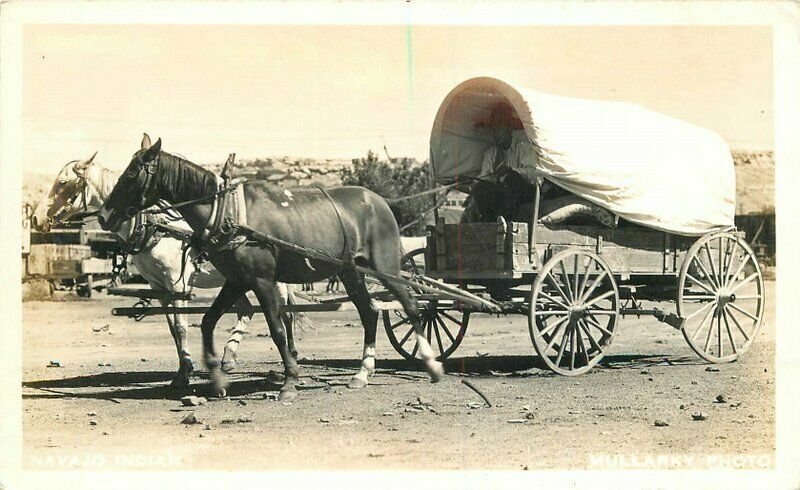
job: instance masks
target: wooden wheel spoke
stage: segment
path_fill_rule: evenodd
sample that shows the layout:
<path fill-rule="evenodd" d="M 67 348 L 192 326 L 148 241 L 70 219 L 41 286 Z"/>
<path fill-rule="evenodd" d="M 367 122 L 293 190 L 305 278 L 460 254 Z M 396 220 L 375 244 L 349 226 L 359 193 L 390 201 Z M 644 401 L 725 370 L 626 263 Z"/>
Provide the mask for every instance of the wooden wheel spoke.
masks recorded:
<path fill-rule="evenodd" d="M 751 282 L 755 278 L 759 277 L 759 272 L 755 272 L 740 282 L 736 284 L 733 288 L 728 291 L 731 294 L 735 293 L 739 289 L 746 284 Z"/>
<path fill-rule="evenodd" d="M 570 282 L 569 274 L 567 273 L 565 264 L 566 260 L 559 261 L 559 266 L 562 272 L 562 281 L 565 285 L 565 289 L 566 289 L 569 296 L 570 301 L 574 301 L 575 297 Z"/>
<path fill-rule="evenodd" d="M 432 344 L 432 333 L 434 321 L 430 318 L 427 322 L 426 336 L 427 338 L 428 344 Z"/>
<path fill-rule="evenodd" d="M 716 303 L 714 302 L 707 302 L 707 303 L 696 311 L 690 314 L 689 316 L 685 317 L 685 321 L 687 321 L 687 322 L 692 318 L 696 316 L 706 309 L 716 305 Z"/>
<path fill-rule="evenodd" d="M 717 293 L 716 292 L 707 286 L 701 281 L 690 274 L 688 272 L 686 276 L 692 280 L 694 284 L 696 284 L 710 294 L 714 295 Z"/>
<path fill-rule="evenodd" d="M 546 328 L 540 331 L 540 335 L 544 336 L 550 333 L 553 329 L 557 328 L 570 318 L 569 317 L 565 315 L 564 317 L 554 322 Z"/>
<path fill-rule="evenodd" d="M 549 279 L 551 283 L 556 289 L 559 293 L 561 295 L 562 299 L 568 303 L 572 301 L 570 299 L 563 290 L 558 284 L 553 275 L 552 275 L 549 270 L 546 274 L 546 279 Z"/>
<path fill-rule="evenodd" d="M 570 332 L 570 371 L 575 369 L 576 345 L 576 329 L 572 328 Z"/>
<path fill-rule="evenodd" d="M 565 309 L 563 310 L 568 310 L 569 307 L 567 305 L 556 298 L 548 294 L 543 291 L 540 291 L 539 295 L 555 303 L 563 308 Z"/>
<path fill-rule="evenodd" d="M 723 279 L 722 286 L 725 287 L 727 286 L 729 279 L 729 274 L 733 256 L 736 248 L 738 245 L 735 240 L 727 240 L 726 243 L 725 258 L 725 262 L 723 268 Z"/>
<path fill-rule="evenodd" d="M 734 323 L 736 325 L 740 332 L 744 337 L 746 342 L 750 342 L 750 338 L 741 325 L 738 320 L 732 312 L 727 311 L 727 307 L 728 305 L 725 306 L 726 313 Z"/>
<path fill-rule="evenodd" d="M 738 266 L 734 274 L 730 276 L 730 281 L 734 281 L 739 275 L 747 264 L 750 261 L 751 257 L 749 254 L 745 254 L 745 255 L 744 259 L 740 261 Z"/>
<path fill-rule="evenodd" d="M 399 326 L 405 323 L 409 323 L 409 322 L 408 318 L 404 317 L 401 320 L 393 324 L 392 324 L 390 328 L 393 330 L 397 328 Z"/>
<path fill-rule="evenodd" d="M 589 270 L 591 266 L 594 262 L 594 259 L 588 256 L 586 265 L 580 285 L 576 290 L 576 296 L 579 298 L 583 298 L 588 280 L 589 276 Z"/>
<path fill-rule="evenodd" d="M 444 322 L 444 321 L 439 318 L 437 318 L 437 320 L 445 333 L 449 339 L 451 343 L 455 343 L 455 339 L 449 330 Z"/>
<path fill-rule="evenodd" d="M 716 299 L 716 295 L 684 295 L 683 298 L 685 300 L 714 300 Z"/>
<path fill-rule="evenodd" d="M 731 345 L 734 354 L 738 354 L 738 350 L 735 342 L 733 336 L 728 319 L 728 313 L 723 308 L 722 315 L 724 321 L 726 329 Z"/>
<path fill-rule="evenodd" d="M 576 326 L 577 339 L 578 345 L 577 347 L 579 352 L 582 352 L 587 366 L 590 362 L 590 360 L 582 338 L 580 327 L 580 322 Z"/>
<path fill-rule="evenodd" d="M 416 339 L 415 345 L 411 353 L 411 357 L 413 358 L 416 357 L 419 347 L 419 339 Z"/>
<path fill-rule="evenodd" d="M 573 274 L 574 281 L 573 284 L 573 292 L 575 299 L 580 297 L 578 288 L 579 286 L 579 261 L 580 255 L 576 254 L 575 256 Z"/>
<path fill-rule="evenodd" d="M 712 284 L 714 288 L 719 289 L 719 285 L 714 281 L 713 277 L 708 271 L 708 270 L 696 254 L 692 259 L 699 267 L 703 273 L 708 279 L 711 284 Z"/>
<path fill-rule="evenodd" d="M 599 284 L 605 277 L 607 273 L 604 269 L 592 283 L 589 287 L 583 294 L 583 295 L 580 299 L 581 303 L 586 300 L 584 299 L 591 295 Z"/>
<path fill-rule="evenodd" d="M 441 355 L 444 355 L 445 351 L 446 351 L 443 345 L 440 332 L 439 331 L 439 327 L 434 324 L 432 324 L 431 329 L 434 330 L 437 342 L 440 352 Z M 439 323 L 443 322 L 442 321 L 438 316 L 434 319 Z"/>
<path fill-rule="evenodd" d="M 602 356 L 603 350 L 600 346 L 592 336 L 590 332 L 588 327 L 583 320 L 579 320 L 578 325 L 583 331 L 586 335 L 590 344 L 591 344 L 592 348 L 597 350 Z"/>
<path fill-rule="evenodd" d="M 566 347 L 567 341 L 567 337 L 570 332 L 569 324 L 568 323 L 564 330 L 564 333 L 561 340 L 561 343 L 555 365 L 559 367 Z"/>
<path fill-rule="evenodd" d="M 730 307 L 746 316 L 756 322 L 758 322 L 759 318 L 744 310 L 739 307 L 733 303 L 729 303 L 725 306 L 730 306 Z"/>
<path fill-rule="evenodd" d="M 704 352 L 708 352 L 710 342 L 714 328 L 714 321 L 717 317 L 716 312 L 715 310 L 715 314 L 711 317 L 711 322 L 707 337 L 705 343 L 704 348 Z"/>
<path fill-rule="evenodd" d="M 699 334 L 703 329 L 703 327 L 711 314 L 715 311 L 714 310 L 713 308 L 707 311 L 703 318 L 700 322 L 697 329 L 694 333 L 692 337 L 692 341 L 696 340 Z M 713 302 L 708 304 L 713 305 Z M 703 310 L 701 309 L 702 310 L 698 310 L 698 312 Z"/>
<path fill-rule="evenodd" d="M 716 285 L 718 289 L 720 286 L 719 282 L 717 282 L 717 275 L 714 264 L 711 254 L 711 251 L 709 246 L 709 242 L 706 242 L 703 247 L 706 253 L 706 257 L 708 258 L 709 262 L 709 266 L 711 269 L 712 274 L 710 278 Z"/>
<path fill-rule="evenodd" d="M 592 299 L 584 303 L 583 307 L 587 308 L 611 296 L 615 295 L 616 292 L 612 289 Z"/>
<path fill-rule="evenodd" d="M 440 311 L 439 313 L 460 327 L 463 327 L 463 319 L 460 321 L 455 318 L 445 311 Z"/>
<path fill-rule="evenodd" d="M 611 335 L 612 337 L 612 332 L 607 329 L 600 324 L 600 322 L 595 319 L 591 313 L 590 313 L 588 317 L 585 317 L 585 320 L 590 324 L 599 330 L 605 335 L 610 337 Z"/>
<path fill-rule="evenodd" d="M 401 346 L 405 344 L 405 343 L 410 337 L 415 330 L 414 326 L 412 325 L 411 327 L 404 337 L 399 341 L 399 345 Z"/>
<path fill-rule="evenodd" d="M 722 327 L 722 317 L 721 312 L 718 311 L 717 318 L 717 332 L 718 348 L 719 358 L 723 357 L 723 350 Z"/>
<path fill-rule="evenodd" d="M 559 333 L 562 331 L 562 325 L 564 328 L 563 332 L 565 336 L 568 329 L 568 324 L 563 324 L 565 323 L 561 322 L 554 331 L 550 340 L 548 343 L 547 348 L 548 352 L 554 346 L 558 338 Z M 562 343 L 563 345 L 563 340 Z"/>

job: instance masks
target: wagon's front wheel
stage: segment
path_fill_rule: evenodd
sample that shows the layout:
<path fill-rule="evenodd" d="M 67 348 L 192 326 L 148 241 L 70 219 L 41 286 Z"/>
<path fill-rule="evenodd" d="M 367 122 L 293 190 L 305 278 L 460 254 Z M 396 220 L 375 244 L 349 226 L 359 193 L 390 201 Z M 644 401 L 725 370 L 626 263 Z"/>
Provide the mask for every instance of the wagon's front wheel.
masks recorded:
<path fill-rule="evenodd" d="M 421 307 L 420 311 L 424 334 L 437 356 L 437 360 L 443 360 L 450 356 L 460 345 L 466 332 L 470 314 L 468 310 L 461 311 L 447 308 L 435 300 L 426 305 Z M 391 345 L 406 359 L 423 359 L 418 351 L 416 339 L 413 326 L 402 311 L 383 311 L 383 318 L 384 326 Z"/>
<path fill-rule="evenodd" d="M 765 299 L 763 277 L 756 255 L 742 238 L 732 233 L 723 232 L 707 235 L 701 238 L 689 249 L 683 263 L 679 278 L 677 304 L 677 315 L 685 320 L 681 331 L 690 346 L 701 358 L 714 363 L 733 362 L 749 349 L 759 330 L 763 320 Z"/>
<path fill-rule="evenodd" d="M 425 336 L 440 361 L 447 358 L 458 348 L 464 337 L 468 325 L 470 312 L 466 310 L 462 311 L 454 309 L 455 304 L 452 300 L 426 299 L 419 301 L 421 321 Z M 384 310 L 382 315 L 385 329 L 390 342 L 397 352 L 407 359 L 421 359 L 418 349 L 413 326 L 403 311 L 388 311 Z M 412 281 L 414 276 L 424 274 L 424 265 L 421 260 L 426 249 L 420 248 L 406 254 L 402 259 L 402 269 L 412 274 Z M 421 290 L 415 292 L 421 295 Z"/>
<path fill-rule="evenodd" d="M 584 373 L 597 364 L 604 356 L 612 342 L 619 316 L 619 291 L 609 266 L 595 253 L 582 250 L 567 250 L 552 257 L 537 275 L 532 288 L 528 317 L 529 329 L 534 348 L 539 356 L 551 370 L 559 374 L 572 376 Z"/>

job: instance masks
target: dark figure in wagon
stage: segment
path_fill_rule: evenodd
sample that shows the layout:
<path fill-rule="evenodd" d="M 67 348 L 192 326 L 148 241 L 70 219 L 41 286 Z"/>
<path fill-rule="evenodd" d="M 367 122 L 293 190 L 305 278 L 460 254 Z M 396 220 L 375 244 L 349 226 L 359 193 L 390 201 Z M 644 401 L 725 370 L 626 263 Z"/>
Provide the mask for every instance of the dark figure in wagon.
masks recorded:
<path fill-rule="evenodd" d="M 196 242 L 206 251 L 211 262 L 225 277 L 226 282 L 201 322 L 204 358 L 217 394 L 224 394 L 226 383 L 213 341 L 214 328 L 220 317 L 247 291 L 253 291 L 259 302 L 285 369 L 285 380 L 279 399 L 286 400 L 295 398 L 299 372 L 297 361 L 289 350 L 286 331 L 279 316 L 278 282 L 297 284 L 319 281 L 337 274 L 357 309 L 364 328 L 364 345 L 361 366 L 348 385 L 354 388 L 365 387 L 375 367 L 375 344 L 378 313 L 368 294 L 363 275 L 353 267 L 359 265 L 390 276 L 399 277 L 401 268 L 401 247 L 398 226 L 386 202 L 378 195 L 362 187 L 304 188 L 285 190 L 262 181 L 250 181 L 240 184 L 235 190 L 245 209 L 246 224 L 239 223 L 235 231 L 222 239 L 217 214 L 224 212 L 217 198 L 222 192 L 213 173 L 184 159 L 161 150 L 161 139 L 152 145 L 146 134 L 141 145 L 101 209 L 98 220 L 104 229 L 113 231 L 129 216 L 156 203 L 160 199 L 181 206 L 177 209 L 195 233 Z M 400 281 L 380 279 L 384 286 L 394 294 L 415 326 L 416 340 L 432 381 L 439 381 L 444 373 L 423 333 L 416 299 Z M 341 259 L 339 264 L 318 259 L 253 239 L 252 230 L 298 247 Z"/>

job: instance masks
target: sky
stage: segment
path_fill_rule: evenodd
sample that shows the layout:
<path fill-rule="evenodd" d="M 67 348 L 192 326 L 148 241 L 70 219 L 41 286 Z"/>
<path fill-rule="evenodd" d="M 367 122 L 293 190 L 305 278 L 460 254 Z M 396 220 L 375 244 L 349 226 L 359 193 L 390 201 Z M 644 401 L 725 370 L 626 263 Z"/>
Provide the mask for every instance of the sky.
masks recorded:
<path fill-rule="evenodd" d="M 27 25 L 23 30 L 23 155 L 25 172 L 55 173 L 68 161 L 98 153 L 97 161 L 108 168 L 123 169 L 146 132 L 162 139 L 165 150 L 178 153 L 198 163 L 223 162 L 231 151 L 240 159 L 285 155 L 319 158 L 355 158 L 387 147 L 389 155 L 427 158 L 430 129 L 440 102 L 455 85 L 472 76 L 493 76 L 528 88 L 567 96 L 635 102 L 718 132 L 733 149 L 773 149 L 773 83 L 772 32 L 769 26 L 397 26 L 153 25 Z"/>

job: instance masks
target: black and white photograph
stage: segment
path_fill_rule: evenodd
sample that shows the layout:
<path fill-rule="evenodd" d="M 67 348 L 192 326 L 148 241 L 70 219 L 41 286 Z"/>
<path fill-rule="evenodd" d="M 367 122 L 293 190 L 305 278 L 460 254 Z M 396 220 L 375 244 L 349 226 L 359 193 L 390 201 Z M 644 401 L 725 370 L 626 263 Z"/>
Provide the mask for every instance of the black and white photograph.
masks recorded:
<path fill-rule="evenodd" d="M 796 447 L 797 341 L 792 312 L 797 168 L 798 9 L 787 2 L 625 2 L 403 2 L 122 2 L 2 3 L 2 157 L 5 301 L 1 438 L 10 458 L 0 464 L 0 489 L 62 486 L 80 488 L 164 483 L 218 485 L 249 476 L 262 485 L 343 486 L 347 478 L 377 487 L 476 487 L 486 477 L 508 485 L 631 487 L 795 488 L 800 482 Z"/>

